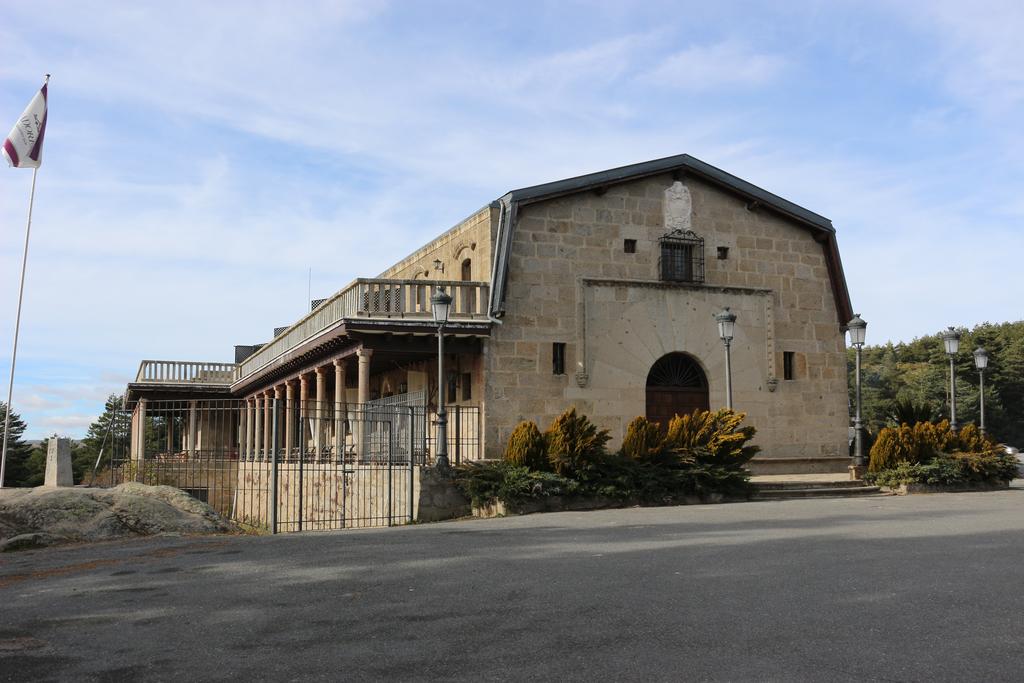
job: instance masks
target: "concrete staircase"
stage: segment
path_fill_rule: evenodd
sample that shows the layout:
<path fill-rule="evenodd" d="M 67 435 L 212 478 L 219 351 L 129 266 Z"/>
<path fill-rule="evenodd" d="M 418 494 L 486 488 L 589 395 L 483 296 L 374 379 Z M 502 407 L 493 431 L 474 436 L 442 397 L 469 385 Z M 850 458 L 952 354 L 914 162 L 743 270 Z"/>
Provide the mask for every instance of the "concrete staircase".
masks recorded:
<path fill-rule="evenodd" d="M 808 498 L 850 497 L 880 495 L 879 487 L 869 485 L 860 480 L 842 479 L 820 475 L 764 475 L 752 477 L 751 481 L 754 487 L 753 500 L 766 500 Z"/>

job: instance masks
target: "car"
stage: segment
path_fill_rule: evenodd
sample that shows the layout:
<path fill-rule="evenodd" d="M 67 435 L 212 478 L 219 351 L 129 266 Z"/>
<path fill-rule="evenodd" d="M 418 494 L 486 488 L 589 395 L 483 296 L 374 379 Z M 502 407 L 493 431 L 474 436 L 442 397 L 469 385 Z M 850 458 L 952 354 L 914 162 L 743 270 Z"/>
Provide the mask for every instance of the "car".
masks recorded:
<path fill-rule="evenodd" d="M 1019 449 L 1011 446 L 1006 446 L 1006 453 L 1016 458 L 1018 465 L 1018 478 L 1024 478 L 1024 456 Z"/>

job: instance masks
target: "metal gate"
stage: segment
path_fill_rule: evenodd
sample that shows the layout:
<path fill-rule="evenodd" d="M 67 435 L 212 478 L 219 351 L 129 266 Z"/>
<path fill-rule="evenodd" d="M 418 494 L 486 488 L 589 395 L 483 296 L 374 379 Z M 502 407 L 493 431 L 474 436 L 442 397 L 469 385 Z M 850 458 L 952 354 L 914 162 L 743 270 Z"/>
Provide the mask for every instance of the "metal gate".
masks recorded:
<path fill-rule="evenodd" d="M 267 400 L 265 405 L 243 400 L 162 401 L 142 400 L 118 416 L 109 473 L 102 473 L 99 481 L 113 485 L 129 481 L 176 486 L 241 524 L 277 532 L 385 526 L 408 523 L 413 517 L 415 468 L 429 464 L 435 442 L 428 433 L 430 414 L 425 406 L 396 402 L 341 406 L 277 399 Z M 467 433 L 463 427 L 450 437 L 449 452 L 478 453 L 479 433 Z M 478 408 L 453 406 L 448 409 L 461 424 L 479 424 Z"/>

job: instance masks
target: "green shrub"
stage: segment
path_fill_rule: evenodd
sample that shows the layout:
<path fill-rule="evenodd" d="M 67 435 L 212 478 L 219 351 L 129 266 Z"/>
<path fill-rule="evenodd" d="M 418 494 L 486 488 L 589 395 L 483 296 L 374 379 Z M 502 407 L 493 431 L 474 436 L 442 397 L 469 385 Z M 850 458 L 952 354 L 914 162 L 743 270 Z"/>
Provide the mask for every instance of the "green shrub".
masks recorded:
<path fill-rule="evenodd" d="M 1017 463 L 1015 457 L 997 451 L 982 453 L 957 453 L 949 455 L 941 454 L 924 463 L 898 462 L 892 467 L 879 471 L 868 473 L 865 477 L 869 482 L 888 487 L 897 487 L 903 484 L 916 483 L 934 485 L 952 485 L 989 484 L 1011 481 L 1017 475 Z"/>
<path fill-rule="evenodd" d="M 651 463 L 663 461 L 666 453 L 665 442 L 665 436 L 658 423 L 651 422 L 644 417 L 638 416 L 631 421 L 627 427 L 621 450 L 622 455 L 634 461 Z"/>
<path fill-rule="evenodd" d="M 539 471 L 549 470 L 550 466 L 548 461 L 546 444 L 543 436 L 534 422 L 530 421 L 523 421 L 516 426 L 509 438 L 504 457 L 504 461 L 513 465 L 526 467 L 532 470 Z"/>
<path fill-rule="evenodd" d="M 501 461 L 462 464 L 454 469 L 454 480 L 457 487 L 478 507 L 498 501 L 508 504 L 551 496 L 571 495 L 578 492 L 580 488 L 578 483 L 552 473 L 533 471 L 528 468 Z"/>
<path fill-rule="evenodd" d="M 681 462 L 691 462 L 735 469 L 739 469 L 759 452 L 760 447 L 746 444 L 757 433 L 753 426 L 739 427 L 746 415 L 726 409 L 716 411 L 696 411 L 687 415 L 677 415 L 670 421 L 665 442 L 667 448 L 672 451 Z"/>
<path fill-rule="evenodd" d="M 869 472 L 879 472 L 896 467 L 899 463 L 924 464 L 943 454 L 963 453 L 988 454 L 994 456 L 1003 449 L 1000 445 L 979 431 L 975 425 L 969 423 L 957 432 L 952 430 L 948 421 L 944 420 L 938 423 L 918 422 L 912 426 L 905 424 L 895 427 L 888 427 L 881 430 L 869 453 Z"/>
<path fill-rule="evenodd" d="M 570 408 L 553 422 L 545 434 L 545 438 L 548 448 L 548 456 L 551 469 L 560 476 L 585 479 L 588 472 L 592 471 L 605 455 L 605 446 L 610 438 L 608 430 L 600 430 L 585 416 L 577 414 L 575 408 Z"/>
<path fill-rule="evenodd" d="M 910 398 L 895 400 L 887 416 L 889 421 L 895 426 L 904 424 L 913 425 L 922 422 L 931 422 L 935 420 L 939 413 L 935 406 L 926 401 L 916 401 Z"/>

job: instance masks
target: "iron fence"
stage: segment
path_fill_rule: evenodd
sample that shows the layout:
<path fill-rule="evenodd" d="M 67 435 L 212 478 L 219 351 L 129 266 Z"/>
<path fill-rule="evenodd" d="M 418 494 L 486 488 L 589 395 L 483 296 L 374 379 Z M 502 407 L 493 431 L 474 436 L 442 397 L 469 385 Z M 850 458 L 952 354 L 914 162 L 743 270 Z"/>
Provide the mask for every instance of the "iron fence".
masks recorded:
<path fill-rule="evenodd" d="M 112 485 L 128 481 L 174 486 L 211 505 L 219 513 L 241 523 L 265 528 L 273 532 L 381 526 L 405 523 L 413 518 L 415 468 L 431 464 L 436 444 L 435 415 L 425 406 L 398 403 L 344 404 L 291 401 L 284 399 L 234 400 L 142 401 L 118 415 L 109 473 L 102 479 Z M 481 458 L 480 415 L 478 406 L 449 406 L 449 452 L 454 463 Z"/>

